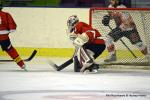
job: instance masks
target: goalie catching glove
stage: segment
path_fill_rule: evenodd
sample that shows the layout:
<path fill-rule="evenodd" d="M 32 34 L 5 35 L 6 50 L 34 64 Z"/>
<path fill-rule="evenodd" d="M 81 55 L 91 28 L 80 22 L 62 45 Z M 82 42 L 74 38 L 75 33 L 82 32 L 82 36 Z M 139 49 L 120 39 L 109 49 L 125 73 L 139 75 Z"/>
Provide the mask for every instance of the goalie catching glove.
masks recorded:
<path fill-rule="evenodd" d="M 104 17 L 103 15 L 102 24 L 105 26 L 109 26 L 110 18 L 110 16 L 109 15 L 105 15 Z"/>

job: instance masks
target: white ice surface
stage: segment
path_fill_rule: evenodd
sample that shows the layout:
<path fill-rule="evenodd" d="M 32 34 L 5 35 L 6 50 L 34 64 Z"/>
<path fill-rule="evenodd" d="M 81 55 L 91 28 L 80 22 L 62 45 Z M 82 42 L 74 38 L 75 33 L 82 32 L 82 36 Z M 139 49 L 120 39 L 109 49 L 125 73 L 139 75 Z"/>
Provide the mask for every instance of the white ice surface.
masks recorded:
<path fill-rule="evenodd" d="M 67 68 L 60 72 L 56 72 L 48 63 L 49 60 L 52 60 L 59 65 L 60 64 L 67 60 L 68 59 L 62 58 L 35 58 L 37 59 L 33 59 L 33 61 L 26 63 L 28 67 L 29 72 L 25 72 L 19 68 L 16 64 L 12 62 L 10 63 L 0 63 L 0 100 L 28 100 L 26 99 L 33 100 L 150 100 L 150 71 L 146 70 L 132 70 L 112 69 L 100 69 L 98 73 L 96 74 L 89 74 L 77 73 L 73 72 L 73 65 L 71 65 Z"/>

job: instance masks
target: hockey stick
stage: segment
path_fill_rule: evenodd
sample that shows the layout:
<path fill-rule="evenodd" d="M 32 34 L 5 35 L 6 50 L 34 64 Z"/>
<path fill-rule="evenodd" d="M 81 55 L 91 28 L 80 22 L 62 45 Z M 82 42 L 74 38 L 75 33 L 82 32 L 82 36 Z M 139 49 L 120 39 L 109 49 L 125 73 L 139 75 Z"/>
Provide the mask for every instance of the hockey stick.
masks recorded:
<path fill-rule="evenodd" d="M 29 58 L 23 60 L 26 61 L 30 61 L 34 58 L 37 53 L 37 50 L 34 50 L 30 56 Z"/>
<path fill-rule="evenodd" d="M 134 57 L 134 58 L 138 58 L 137 57 L 133 52 L 125 43 L 121 38 L 120 40 L 122 43 L 129 51 Z M 112 30 L 113 30 L 109 24 L 108 26 L 112 32 Z"/>
<path fill-rule="evenodd" d="M 26 59 L 22 59 L 25 61 L 27 61 L 27 62 L 32 60 L 35 56 L 37 52 L 37 50 L 34 50 L 30 56 Z M 0 60 L 0 62 L 11 62 L 15 60 L 13 60 Z"/>
<path fill-rule="evenodd" d="M 71 58 L 62 64 L 60 65 L 59 66 L 52 61 L 49 61 L 49 63 L 56 71 L 60 71 L 67 67 L 68 66 L 73 63 L 74 54 L 75 56 L 76 54 L 76 53 L 78 49 L 79 48 L 75 48 L 75 51 L 72 58 Z"/>
<path fill-rule="evenodd" d="M 69 65 L 73 63 L 73 59 L 72 58 L 68 60 L 67 61 L 60 65 L 58 65 L 51 61 L 49 61 L 49 63 L 56 71 L 60 71 L 65 68 Z"/>

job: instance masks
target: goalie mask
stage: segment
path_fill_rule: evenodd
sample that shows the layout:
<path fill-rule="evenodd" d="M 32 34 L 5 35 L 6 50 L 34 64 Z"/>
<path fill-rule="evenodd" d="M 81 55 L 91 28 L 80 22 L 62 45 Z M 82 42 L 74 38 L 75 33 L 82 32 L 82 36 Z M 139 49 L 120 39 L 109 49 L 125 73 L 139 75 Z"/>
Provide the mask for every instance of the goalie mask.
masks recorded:
<path fill-rule="evenodd" d="M 74 30 L 74 28 L 76 23 L 80 21 L 79 20 L 77 16 L 75 15 L 73 15 L 69 17 L 67 21 L 68 30 L 71 34 Z"/>

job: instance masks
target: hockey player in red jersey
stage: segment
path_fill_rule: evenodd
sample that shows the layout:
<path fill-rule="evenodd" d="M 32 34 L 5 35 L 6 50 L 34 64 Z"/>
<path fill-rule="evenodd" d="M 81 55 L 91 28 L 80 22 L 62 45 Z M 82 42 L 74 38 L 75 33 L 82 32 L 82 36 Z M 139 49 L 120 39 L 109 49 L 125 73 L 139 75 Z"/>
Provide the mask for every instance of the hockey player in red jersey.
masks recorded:
<path fill-rule="evenodd" d="M 77 69 L 74 71 L 79 72 L 79 71 L 82 72 L 87 71 L 87 70 L 91 72 L 97 72 L 99 68 L 98 63 L 97 65 L 94 61 L 105 49 L 105 44 L 104 40 L 100 38 L 101 36 L 101 34 L 95 29 L 94 29 L 89 25 L 83 22 L 80 22 L 77 16 L 75 15 L 71 15 L 73 16 L 70 16 L 67 22 L 68 30 L 69 37 L 75 47 L 76 51 L 74 55 L 74 67 Z"/>
<path fill-rule="evenodd" d="M 110 20 L 114 20 L 116 25 L 116 28 L 112 29 L 112 31 L 108 33 L 106 41 L 105 40 L 107 48 L 109 53 L 109 57 L 105 60 L 103 61 L 108 62 L 115 61 L 117 60 L 116 56 L 116 52 L 114 43 L 112 42 L 117 42 L 120 38 L 125 37 L 129 39 L 131 43 L 137 47 L 141 52 L 142 53 L 145 55 L 147 55 L 148 54 L 146 45 L 144 45 L 141 39 L 135 24 L 132 17 L 129 13 L 125 12 L 111 11 L 107 12 L 110 14 L 104 16 L 102 22 L 104 26 L 109 26 L 109 24 Z M 118 1 L 120 0 L 110 0 L 110 5 L 107 7 L 112 8 L 126 8 L 126 6 L 125 6 Z"/>
<path fill-rule="evenodd" d="M 10 34 L 15 31 L 17 26 L 12 17 L 9 13 L 5 12 L 2 11 L 2 6 L 0 6 L 0 43 L 2 50 L 7 52 L 7 53 L 17 64 L 21 68 L 25 70 L 26 70 L 26 67 L 23 60 L 21 59 L 18 53 L 14 47 L 12 45 L 10 40 L 9 35 Z"/>

